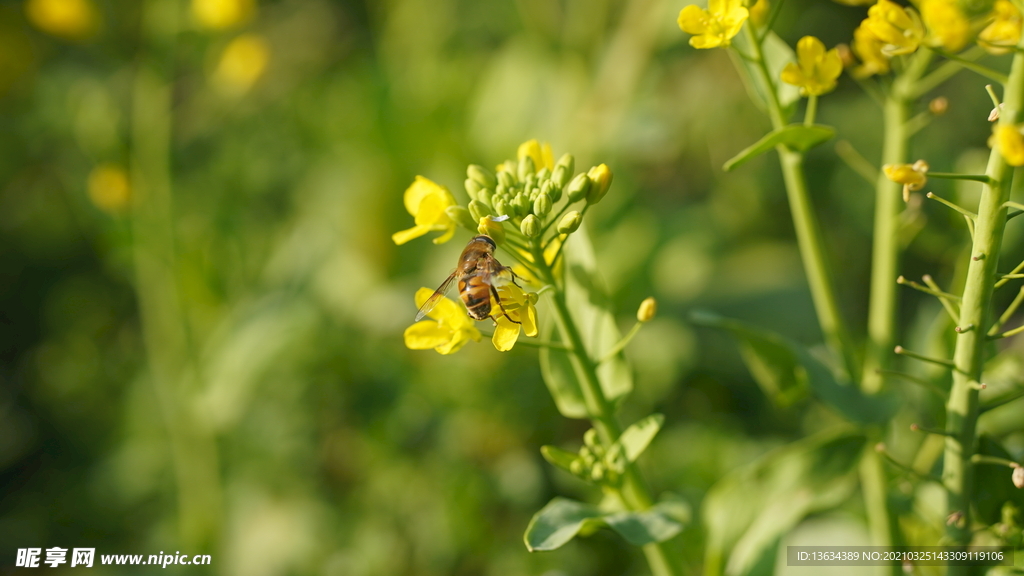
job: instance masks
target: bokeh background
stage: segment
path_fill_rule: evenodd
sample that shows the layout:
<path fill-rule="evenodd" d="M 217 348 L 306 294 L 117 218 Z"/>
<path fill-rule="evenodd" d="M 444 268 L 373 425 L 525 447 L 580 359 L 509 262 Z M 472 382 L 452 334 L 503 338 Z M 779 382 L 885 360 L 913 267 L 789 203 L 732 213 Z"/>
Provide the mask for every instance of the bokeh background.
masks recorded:
<path fill-rule="evenodd" d="M 684 0 L 122 0 L 2 0 L 0 9 L 0 572 L 10 572 L 18 547 L 96 547 L 98 554 L 210 553 L 213 566 L 167 570 L 230 575 L 642 575 L 647 569 L 638 552 L 603 531 L 552 553 L 528 554 L 521 537 L 532 514 L 556 494 L 595 500 L 592 489 L 543 463 L 537 448 L 546 443 L 576 449 L 588 424 L 560 417 L 540 377 L 535 348 L 498 353 L 486 341 L 449 356 L 406 350 L 401 334 L 414 315 L 413 292 L 445 278 L 469 234 L 438 247 L 424 239 L 396 248 L 389 235 L 411 225 L 401 194 L 417 173 L 450 187 L 460 199 L 466 164 L 495 165 L 532 137 L 577 156 L 577 167 L 606 162 L 616 174 L 612 191 L 586 221 L 624 329 L 644 296 L 657 296 L 661 311 L 627 351 L 637 374 L 637 388 L 621 410 L 626 423 L 657 409 L 668 422 L 642 463 L 655 490 L 679 493 L 696 505 L 718 477 L 762 453 L 814 430 L 832 417 L 814 406 L 776 407 L 756 387 L 728 337 L 689 326 L 687 312 L 704 307 L 765 326 L 812 345 L 820 339 L 802 272 L 775 157 L 768 155 L 726 175 L 720 165 L 768 130 L 724 50 L 695 52 L 674 22 Z M 808 172 L 849 321 L 863 333 L 873 191 L 837 158 L 831 143 L 812 153 Z M 951 110 L 923 130 L 912 149 L 934 167 L 969 170 L 985 161 L 989 103 L 981 79 L 962 74 L 942 89 Z M 923 206 L 907 232 L 906 274 L 954 282 L 967 233 L 961 222 L 938 206 Z M 847 78 L 821 102 L 819 116 L 874 163 L 879 157 L 880 111 Z M 818 0 L 788 0 L 776 28 L 790 44 L 813 33 L 829 46 L 848 41 L 864 10 Z M 938 304 L 903 293 L 904 343 L 934 338 Z M 859 503 L 852 503 L 797 529 L 863 539 Z M 704 542 L 698 525 L 674 539 L 697 570 Z M 934 191 L 966 198 L 976 191 L 935 182 Z M 1009 251 L 1021 256 L 1020 229 L 1010 226 Z M 94 574 L 138 573 L 156 569 L 92 568 Z M 1020 453 L 1024 438 L 1018 431 L 1006 444 Z"/>

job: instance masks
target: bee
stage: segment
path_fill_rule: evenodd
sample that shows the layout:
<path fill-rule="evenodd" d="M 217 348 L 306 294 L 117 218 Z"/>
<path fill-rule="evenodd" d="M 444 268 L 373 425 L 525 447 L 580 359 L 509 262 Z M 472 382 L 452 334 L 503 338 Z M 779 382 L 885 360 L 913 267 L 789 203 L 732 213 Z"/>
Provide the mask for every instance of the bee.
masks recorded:
<path fill-rule="evenodd" d="M 431 311 L 450 289 L 454 281 L 458 280 L 458 291 L 470 317 L 476 320 L 484 320 L 491 316 L 491 298 L 492 294 L 500 309 L 501 305 L 496 287 L 501 286 L 514 281 L 514 274 L 509 267 L 501 265 L 493 254 L 497 246 L 489 236 L 479 234 L 470 241 L 460 255 L 457 267 L 420 308 L 414 321 L 419 321 Z M 502 307 L 501 313 L 512 322 L 520 323 L 510 318 Z"/>

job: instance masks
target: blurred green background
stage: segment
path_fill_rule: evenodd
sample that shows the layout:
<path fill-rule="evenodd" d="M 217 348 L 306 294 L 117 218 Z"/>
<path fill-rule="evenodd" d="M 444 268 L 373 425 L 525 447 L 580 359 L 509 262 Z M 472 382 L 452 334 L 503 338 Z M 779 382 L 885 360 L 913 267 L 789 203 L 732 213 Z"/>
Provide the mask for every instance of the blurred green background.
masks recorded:
<path fill-rule="evenodd" d="M 627 351 L 637 373 L 637 389 L 621 410 L 625 423 L 659 410 L 668 421 L 643 462 L 655 491 L 673 490 L 697 505 L 706 489 L 729 470 L 830 420 L 821 407 L 774 408 L 749 377 L 728 337 L 688 326 L 686 312 L 701 307 L 750 321 L 811 344 L 819 341 L 775 158 L 769 154 L 728 175 L 719 166 L 767 130 L 725 52 L 692 50 L 674 21 L 685 0 L 289 0 L 250 2 L 242 0 L 2 0 L 0 9 L 0 572 L 12 571 L 17 547 L 97 547 L 97 554 L 210 553 L 213 567 L 168 569 L 229 575 L 642 575 L 647 569 L 638 552 L 604 531 L 553 553 L 528 554 L 521 539 L 531 515 L 555 494 L 595 500 L 592 489 L 543 463 L 537 448 L 551 443 L 575 450 L 588 424 L 560 417 L 540 377 L 535 348 L 498 353 L 486 341 L 451 356 L 406 350 L 401 335 L 414 316 L 413 292 L 436 285 L 449 273 L 468 234 L 438 248 L 423 239 L 398 248 L 389 235 L 411 225 L 401 194 L 417 173 L 450 187 L 459 199 L 467 163 L 498 164 L 530 137 L 577 156 L 577 167 L 606 162 L 616 174 L 612 192 L 587 218 L 603 273 L 626 329 L 641 299 L 656 295 L 661 311 Z M 863 332 L 873 191 L 825 145 L 809 158 L 809 180 L 834 261 L 847 317 Z M 922 132 L 912 153 L 946 172 L 984 163 L 989 103 L 980 79 L 961 75 L 943 90 L 951 109 Z M 909 278 L 928 271 L 945 283 L 953 281 L 967 231 L 950 211 L 925 205 L 903 267 Z M 818 121 L 832 125 L 874 163 L 879 157 L 880 113 L 846 77 L 837 92 L 822 99 Z M 776 28 L 789 43 L 813 33 L 829 46 L 848 41 L 864 10 L 817 0 L 789 0 Z M 865 539 L 858 502 L 812 521 L 802 529 L 859 543 Z M 937 304 L 902 293 L 905 343 L 933 338 Z M 694 570 L 701 564 L 702 535 L 696 525 L 675 538 Z M 1010 227 L 1009 252 L 1021 257 L 1020 227 Z M 938 182 L 931 189 L 952 196 L 975 193 Z M 1024 451 L 1019 425 L 1006 446 Z M 108 566 L 93 573 L 137 573 Z"/>

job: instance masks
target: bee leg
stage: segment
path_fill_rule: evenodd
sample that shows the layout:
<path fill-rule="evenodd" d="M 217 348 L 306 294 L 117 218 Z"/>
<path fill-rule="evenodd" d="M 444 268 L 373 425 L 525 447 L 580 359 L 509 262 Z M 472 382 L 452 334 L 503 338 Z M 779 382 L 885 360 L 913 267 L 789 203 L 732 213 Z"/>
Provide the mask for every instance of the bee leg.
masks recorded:
<path fill-rule="evenodd" d="M 498 292 L 494 286 L 490 286 L 490 290 L 501 311 L 503 316 L 507 318 L 510 321 L 516 324 L 520 324 L 522 323 L 511 318 L 505 310 L 501 302 Z"/>
<path fill-rule="evenodd" d="M 506 267 L 506 268 L 511 275 L 511 280 L 514 285 L 521 288 L 521 287 L 515 280 L 521 276 L 517 275 L 512 268 L 513 267 Z"/>

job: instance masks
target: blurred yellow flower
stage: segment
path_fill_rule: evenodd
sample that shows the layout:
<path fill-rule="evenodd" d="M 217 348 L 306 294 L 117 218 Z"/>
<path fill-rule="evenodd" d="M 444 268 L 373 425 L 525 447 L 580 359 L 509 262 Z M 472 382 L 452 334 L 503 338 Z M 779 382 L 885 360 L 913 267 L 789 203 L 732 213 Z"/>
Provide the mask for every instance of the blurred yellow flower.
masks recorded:
<path fill-rule="evenodd" d="M 78 41 L 90 38 L 98 31 L 100 20 L 98 11 L 90 0 L 28 0 L 25 5 L 26 14 L 30 22 L 39 29 L 49 34 L 66 39 Z"/>
<path fill-rule="evenodd" d="M 813 96 L 824 94 L 831 91 L 835 88 L 837 79 L 842 72 L 843 66 L 838 50 L 834 48 L 826 52 L 824 45 L 820 40 L 812 36 L 805 36 L 798 41 L 797 48 L 797 63 L 789 62 L 781 73 L 781 78 L 784 82 L 800 87 L 802 95 Z"/>
<path fill-rule="evenodd" d="M 233 40 L 226 46 L 221 55 L 216 68 L 213 73 L 213 81 L 225 92 L 238 95 L 248 91 L 252 86 L 265 72 L 270 56 L 270 49 L 268 44 L 262 36 L 250 33 L 241 35 Z"/>
<path fill-rule="evenodd" d="M 1024 166 L 1024 138 L 1020 126 L 998 125 L 995 130 L 995 139 L 1000 153 L 1009 165 L 1014 166 Z"/>
<path fill-rule="evenodd" d="M 128 207 L 131 197 L 131 192 L 128 175 L 124 169 L 118 165 L 106 163 L 96 166 L 90 173 L 87 180 L 87 190 L 90 200 L 100 209 L 111 214 L 118 214 L 124 212 Z"/>
<path fill-rule="evenodd" d="M 454 234 L 456 223 L 446 214 L 446 208 L 456 205 L 453 195 L 445 188 L 422 176 L 417 176 L 411 186 L 404 193 L 404 203 L 407 210 L 413 216 L 416 225 L 412 228 L 395 233 L 392 238 L 395 243 L 400 245 L 432 231 L 444 231 L 443 235 L 432 240 L 436 245 L 448 241 Z"/>
<path fill-rule="evenodd" d="M 536 310 L 535 306 L 538 296 L 534 293 L 525 293 L 520 287 L 511 283 L 497 288 L 501 305 L 500 309 L 492 295 L 492 317 L 497 324 L 492 339 L 492 343 L 498 351 L 506 351 L 511 350 L 518 339 L 521 331 L 529 337 L 536 337 L 538 333 Z M 502 308 L 508 316 L 502 315 Z"/>
<path fill-rule="evenodd" d="M 707 11 L 695 5 L 689 5 L 682 9 L 678 18 L 678 25 L 683 31 L 693 35 L 689 41 L 690 45 L 699 49 L 706 49 L 730 45 L 730 41 L 741 29 L 749 14 L 748 10 L 742 4 L 741 0 L 709 0 Z"/>
<path fill-rule="evenodd" d="M 940 46 L 946 50 L 953 52 L 959 52 L 968 42 L 971 35 L 971 25 L 969 19 L 958 6 L 957 0 L 922 0 L 920 4 L 921 17 L 928 32 L 928 43 L 932 46 Z"/>
<path fill-rule="evenodd" d="M 531 158 L 536 169 L 539 170 L 545 167 L 553 171 L 555 166 L 555 162 L 550 144 L 546 142 L 541 144 L 535 138 L 523 143 L 518 147 L 517 154 L 517 159 L 520 160 L 527 156 Z"/>
<path fill-rule="evenodd" d="M 882 51 L 885 55 L 890 56 L 912 53 L 917 50 L 924 37 L 925 32 L 923 24 L 917 13 L 911 8 L 904 8 L 890 0 L 878 0 L 878 2 L 868 10 L 868 18 L 860 25 L 868 30 L 884 43 Z"/>
<path fill-rule="evenodd" d="M 835 2 L 846 5 L 851 6 L 865 6 L 869 5 L 874 4 L 875 0 L 834 0 Z"/>
<path fill-rule="evenodd" d="M 759 27 L 764 25 L 770 13 L 770 7 L 769 0 L 757 0 L 749 9 L 749 17 L 752 23 Z"/>
<path fill-rule="evenodd" d="M 1005 54 L 1014 48 L 1020 40 L 1022 28 L 1022 14 L 1010 0 L 997 0 L 993 8 L 994 20 L 978 35 L 978 42 L 984 49 L 993 54 Z"/>
<path fill-rule="evenodd" d="M 863 78 L 878 74 L 888 73 L 890 69 L 890 60 L 882 51 L 884 43 L 867 28 L 862 23 L 854 32 L 854 38 L 852 46 L 853 51 L 862 63 L 851 72 L 856 78 Z"/>
<path fill-rule="evenodd" d="M 923 160 L 919 160 L 912 164 L 888 164 L 882 167 L 885 175 L 889 180 L 903 185 L 903 198 L 905 202 L 909 201 L 910 192 L 920 190 L 927 182 L 927 173 L 929 169 L 929 165 Z"/>
<path fill-rule="evenodd" d="M 441 354 L 451 354 L 457 351 L 469 341 L 480 341 L 482 336 L 475 326 L 475 321 L 468 316 L 464 308 L 449 298 L 442 298 L 427 315 L 430 320 L 422 320 L 408 327 L 404 333 L 405 344 L 409 349 L 418 350 L 434 349 Z M 433 294 L 434 290 L 424 287 L 418 290 L 415 296 L 416 307 L 421 307 Z"/>
<path fill-rule="evenodd" d="M 235 26 L 246 21 L 254 14 L 256 6 L 254 0 L 191 0 L 192 15 L 200 26 L 210 29 L 223 29 Z"/>

